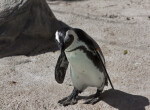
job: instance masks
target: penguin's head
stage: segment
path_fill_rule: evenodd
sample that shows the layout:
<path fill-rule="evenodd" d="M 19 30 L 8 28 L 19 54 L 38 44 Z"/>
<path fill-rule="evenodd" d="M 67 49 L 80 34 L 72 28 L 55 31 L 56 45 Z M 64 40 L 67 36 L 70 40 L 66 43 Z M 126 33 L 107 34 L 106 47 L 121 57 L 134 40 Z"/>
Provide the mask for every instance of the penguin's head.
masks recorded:
<path fill-rule="evenodd" d="M 73 48 L 73 46 L 74 48 L 77 43 L 78 39 L 78 37 L 74 29 L 72 28 L 63 28 L 58 30 L 57 30 L 55 34 L 55 36 L 56 42 L 57 42 L 59 47 L 61 51 L 61 53 L 67 50 L 69 50 Z"/>

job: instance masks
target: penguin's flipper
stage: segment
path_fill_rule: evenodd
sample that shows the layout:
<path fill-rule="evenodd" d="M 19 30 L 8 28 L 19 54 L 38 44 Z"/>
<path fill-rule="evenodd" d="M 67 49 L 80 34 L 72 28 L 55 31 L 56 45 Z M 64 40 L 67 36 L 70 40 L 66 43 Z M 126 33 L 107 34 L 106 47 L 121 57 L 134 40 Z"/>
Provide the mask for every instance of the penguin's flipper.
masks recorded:
<path fill-rule="evenodd" d="M 102 64 L 102 67 L 106 76 L 107 77 L 110 84 L 112 88 L 113 90 L 114 88 L 110 78 L 108 73 L 105 67 L 105 65 L 103 61 L 100 56 L 101 56 L 99 51 L 97 50 L 95 51 L 99 59 Z"/>
<path fill-rule="evenodd" d="M 68 61 L 64 52 L 62 52 L 59 57 L 57 61 L 57 63 L 55 69 L 55 79 L 58 83 L 62 84 L 60 83 L 63 83 L 65 77 L 66 71 L 68 67 L 69 62 Z"/>

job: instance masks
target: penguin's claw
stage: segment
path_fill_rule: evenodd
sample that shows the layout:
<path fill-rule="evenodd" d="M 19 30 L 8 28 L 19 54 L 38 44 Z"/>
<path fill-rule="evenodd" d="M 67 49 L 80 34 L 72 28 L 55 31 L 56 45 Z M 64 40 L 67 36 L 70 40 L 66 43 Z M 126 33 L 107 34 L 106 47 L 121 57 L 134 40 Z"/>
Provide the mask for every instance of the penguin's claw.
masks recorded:
<path fill-rule="evenodd" d="M 74 88 L 71 94 L 70 95 L 70 96 L 64 98 L 58 101 L 58 103 L 59 103 L 64 106 L 72 105 L 76 104 L 78 100 L 77 99 L 79 91 L 75 88 Z"/>
<path fill-rule="evenodd" d="M 92 104 L 93 105 L 100 101 L 100 97 L 92 97 L 94 98 L 87 100 L 89 101 L 84 102 L 84 104 Z"/>
<path fill-rule="evenodd" d="M 58 103 L 59 103 L 64 106 L 73 105 L 77 103 L 77 99 L 69 96 L 64 98 L 63 99 L 58 101 Z"/>
<path fill-rule="evenodd" d="M 63 101 L 67 100 L 68 97 L 66 97 L 58 101 L 58 103 L 62 104 Z"/>
<path fill-rule="evenodd" d="M 100 95 L 102 91 L 102 90 L 97 89 L 97 91 L 95 95 L 90 99 L 87 101 L 83 103 L 85 104 L 92 104 L 93 105 L 100 101 Z"/>

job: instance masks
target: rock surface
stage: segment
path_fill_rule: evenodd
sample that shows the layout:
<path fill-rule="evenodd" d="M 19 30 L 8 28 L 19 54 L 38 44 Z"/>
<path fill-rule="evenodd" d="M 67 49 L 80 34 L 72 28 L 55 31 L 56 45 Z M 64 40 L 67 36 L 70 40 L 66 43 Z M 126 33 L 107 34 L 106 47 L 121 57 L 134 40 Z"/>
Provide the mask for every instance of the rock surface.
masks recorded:
<path fill-rule="evenodd" d="M 35 56 L 25 57 L 27 56 L 15 56 L 3 58 L 0 59 L 0 109 L 5 110 L 74 110 L 150 110 L 149 99 L 150 101 L 150 74 L 149 76 L 150 68 L 150 19 L 149 20 L 150 12 L 150 0 L 131 0 L 85 0 L 81 1 L 67 2 L 63 1 L 48 1 L 48 3 L 57 18 L 63 21 L 69 25 L 73 27 L 81 28 L 84 30 L 96 40 L 100 46 L 104 54 L 106 61 L 107 69 L 116 90 L 114 92 L 110 88 L 110 84 L 107 88 L 106 86 L 105 89 L 101 96 L 102 100 L 94 105 L 87 105 L 83 104 L 83 103 L 87 97 L 95 92 L 95 88 L 89 88 L 84 91 L 81 95 L 80 99 L 76 105 L 64 107 L 59 105 L 57 102 L 60 99 L 70 94 L 73 88 L 69 79 L 69 73 L 64 84 L 60 85 L 55 81 L 54 76 L 54 70 L 57 59 L 59 55 L 59 52 L 50 52 L 43 54 Z M 127 51 L 127 54 L 124 54 L 124 51 Z"/>
<path fill-rule="evenodd" d="M 15 55 L 33 55 L 39 53 L 44 50 L 54 51 L 55 49 L 54 35 L 57 29 L 64 25 L 63 23 L 57 20 L 48 5 L 45 0 L 2 0 L 0 6 L 0 57 L 3 57 Z"/>

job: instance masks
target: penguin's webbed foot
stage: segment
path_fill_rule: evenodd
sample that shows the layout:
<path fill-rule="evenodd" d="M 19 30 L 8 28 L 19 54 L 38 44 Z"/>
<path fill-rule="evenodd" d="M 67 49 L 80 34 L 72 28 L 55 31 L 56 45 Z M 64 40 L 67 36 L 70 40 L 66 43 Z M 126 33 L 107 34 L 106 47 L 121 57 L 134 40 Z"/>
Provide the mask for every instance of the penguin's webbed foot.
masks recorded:
<path fill-rule="evenodd" d="M 64 106 L 73 105 L 77 103 L 78 102 L 77 97 L 79 92 L 77 92 L 79 91 L 74 88 L 73 92 L 72 92 L 70 96 L 69 94 L 69 96 L 62 99 L 57 102 Z"/>
<path fill-rule="evenodd" d="M 94 93 L 94 96 L 90 99 L 83 103 L 86 104 L 92 104 L 93 105 L 100 101 L 100 95 L 102 91 L 98 90 L 97 91 L 95 95 Z"/>
<path fill-rule="evenodd" d="M 92 97 L 94 98 L 87 100 L 89 101 L 84 102 L 84 104 L 92 104 L 93 105 L 100 101 L 100 97 Z"/>
<path fill-rule="evenodd" d="M 75 98 L 73 98 L 69 96 L 64 98 L 63 99 L 58 101 L 58 103 L 62 104 L 64 106 L 73 105 L 77 103 L 77 99 Z"/>

